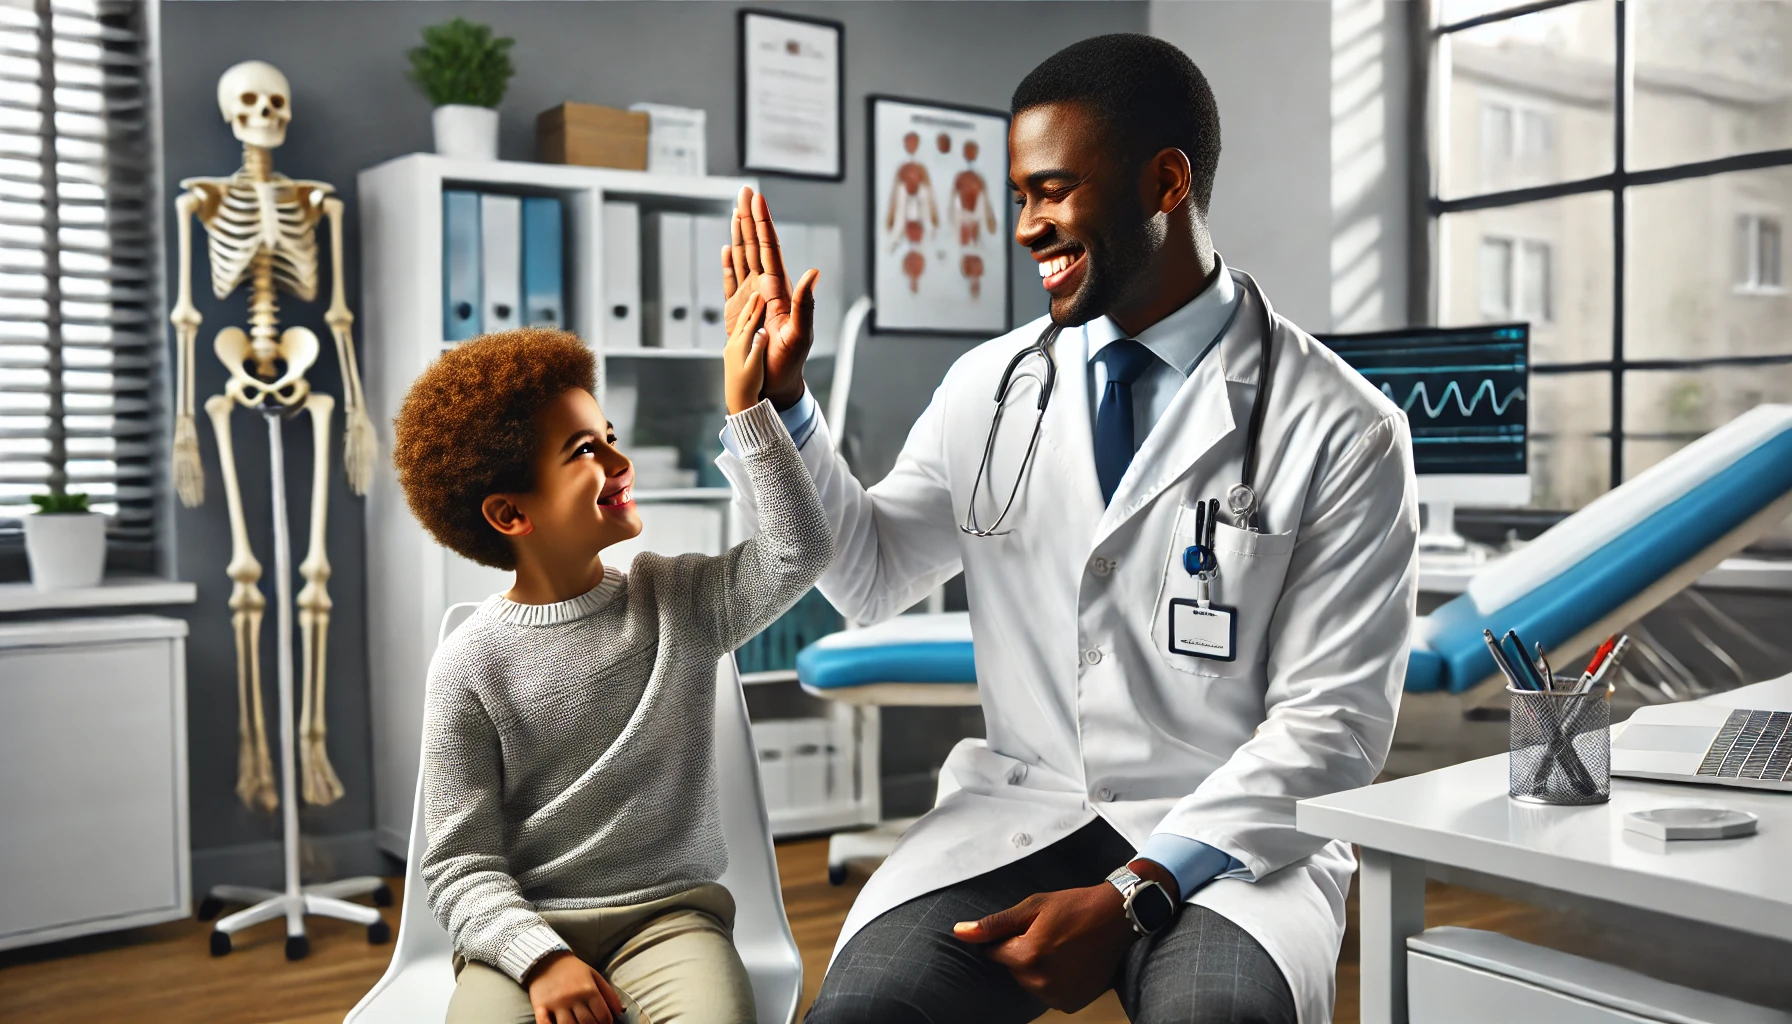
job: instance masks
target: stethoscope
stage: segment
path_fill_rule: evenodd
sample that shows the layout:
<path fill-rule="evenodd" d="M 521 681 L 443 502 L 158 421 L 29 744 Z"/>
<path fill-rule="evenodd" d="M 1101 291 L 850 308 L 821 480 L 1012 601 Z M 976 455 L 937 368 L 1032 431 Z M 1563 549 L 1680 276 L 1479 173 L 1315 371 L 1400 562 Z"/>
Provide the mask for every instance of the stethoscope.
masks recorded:
<path fill-rule="evenodd" d="M 995 396 L 995 409 L 961 530 L 972 537 L 989 537 L 1001 535 L 1000 526 L 1013 507 L 1039 441 L 1045 411 L 1055 387 L 1057 375 L 1052 349 L 1063 328 L 1052 322 L 1042 332 L 1034 343 L 1014 354 L 1001 377 Z M 1031 438 L 1009 496 L 995 522 L 985 529 L 977 522 L 975 498 L 992 455 L 1007 389 L 1018 373 L 1024 363 L 1035 356 L 1044 361 L 1044 371 Z M 1273 334 L 1272 312 L 1253 278 L 1248 274 L 1237 272 L 1261 310 L 1262 321 L 1258 383 L 1247 431 L 1241 481 L 1227 491 L 1227 503 L 1237 527 L 1256 532 L 1259 495 L 1250 482 L 1254 479 L 1266 404 L 1264 400 L 1269 388 Z M 1217 501 L 1212 518 L 1217 521 Z"/>

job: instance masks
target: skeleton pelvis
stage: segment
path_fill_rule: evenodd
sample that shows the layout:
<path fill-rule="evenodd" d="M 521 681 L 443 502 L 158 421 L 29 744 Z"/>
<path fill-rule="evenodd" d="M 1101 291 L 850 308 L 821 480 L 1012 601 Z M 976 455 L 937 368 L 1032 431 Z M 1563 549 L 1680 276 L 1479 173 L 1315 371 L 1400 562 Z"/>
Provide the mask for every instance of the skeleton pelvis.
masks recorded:
<path fill-rule="evenodd" d="M 255 345 L 244 331 L 236 327 L 226 327 L 217 334 L 214 343 L 214 352 L 230 373 L 230 381 L 226 389 L 240 404 L 257 407 L 269 399 L 289 407 L 303 403 L 310 390 L 304 375 L 318 358 L 320 343 L 315 333 L 305 327 L 293 326 L 284 331 L 270 353 L 257 353 Z M 273 380 L 252 370 L 268 373 L 280 372 Z"/>

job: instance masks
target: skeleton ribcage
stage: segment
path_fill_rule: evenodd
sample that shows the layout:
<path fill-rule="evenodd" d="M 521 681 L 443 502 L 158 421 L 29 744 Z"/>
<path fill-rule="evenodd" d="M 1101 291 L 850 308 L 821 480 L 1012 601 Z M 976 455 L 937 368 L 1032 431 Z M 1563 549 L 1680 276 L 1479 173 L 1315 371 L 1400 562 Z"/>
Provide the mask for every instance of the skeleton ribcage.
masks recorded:
<path fill-rule="evenodd" d="M 259 196 L 253 182 L 241 174 L 229 180 L 216 214 L 206 225 L 214 294 L 221 299 L 233 292 L 251 275 L 255 255 L 263 248 L 262 219 Z M 318 257 L 315 231 L 316 215 L 306 209 L 289 179 L 276 178 L 275 208 L 279 227 L 279 242 L 271 251 L 271 269 L 276 289 L 305 301 L 315 300 L 318 281 Z"/>

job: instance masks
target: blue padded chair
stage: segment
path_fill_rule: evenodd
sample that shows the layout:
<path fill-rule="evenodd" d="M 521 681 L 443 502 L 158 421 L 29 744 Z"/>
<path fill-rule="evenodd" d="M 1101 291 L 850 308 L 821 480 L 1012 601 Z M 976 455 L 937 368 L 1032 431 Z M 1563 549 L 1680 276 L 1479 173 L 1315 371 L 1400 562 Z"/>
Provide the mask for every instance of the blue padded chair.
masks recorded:
<path fill-rule="evenodd" d="M 1729 556 L 1753 542 L 1792 516 L 1792 405 L 1763 405 L 1733 420 L 1599 498 L 1521 548 L 1482 567 L 1464 593 L 1417 622 L 1405 684 L 1406 691 L 1464 693 L 1500 675 L 1482 637 L 1484 627 L 1500 634 L 1513 628 L 1528 641 L 1540 643 L 1562 663 L 1592 651 L 1603 638 L 1640 619 Z"/>

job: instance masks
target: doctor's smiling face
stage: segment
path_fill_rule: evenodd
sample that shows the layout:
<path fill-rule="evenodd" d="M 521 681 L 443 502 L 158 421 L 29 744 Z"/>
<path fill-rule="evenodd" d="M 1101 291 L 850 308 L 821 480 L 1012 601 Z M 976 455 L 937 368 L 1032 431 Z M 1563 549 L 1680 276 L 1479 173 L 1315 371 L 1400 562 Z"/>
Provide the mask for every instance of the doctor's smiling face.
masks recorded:
<path fill-rule="evenodd" d="M 1205 220 L 1219 153 L 1219 121 L 1213 97 L 1198 69 L 1179 50 L 1156 39 L 1131 35 L 1095 37 L 1067 48 L 1037 67 L 1016 90 L 1011 108 L 1009 188 L 1018 207 L 1015 240 L 1030 250 L 1038 264 L 1054 323 L 1072 327 L 1106 315 L 1135 335 L 1200 293 L 1216 264 Z"/>

